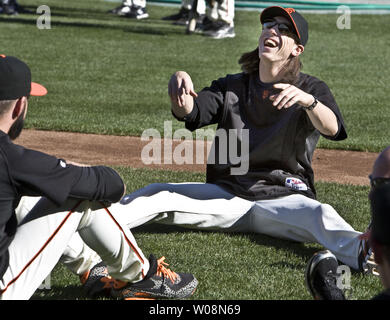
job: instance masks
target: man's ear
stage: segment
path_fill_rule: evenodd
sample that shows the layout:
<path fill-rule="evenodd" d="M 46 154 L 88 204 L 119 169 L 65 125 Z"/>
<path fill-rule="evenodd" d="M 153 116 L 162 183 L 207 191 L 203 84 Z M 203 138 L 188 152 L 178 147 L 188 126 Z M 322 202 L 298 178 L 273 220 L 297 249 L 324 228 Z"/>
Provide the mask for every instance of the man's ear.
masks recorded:
<path fill-rule="evenodd" d="M 304 46 L 303 46 L 300 44 L 296 44 L 293 49 L 292 53 L 290 54 L 295 57 L 296 57 L 300 55 L 304 52 Z"/>
<path fill-rule="evenodd" d="M 17 100 L 15 105 L 13 109 L 12 115 L 12 119 L 15 119 L 19 117 L 20 115 L 24 110 L 27 103 L 27 99 L 26 97 L 22 97 Z"/>

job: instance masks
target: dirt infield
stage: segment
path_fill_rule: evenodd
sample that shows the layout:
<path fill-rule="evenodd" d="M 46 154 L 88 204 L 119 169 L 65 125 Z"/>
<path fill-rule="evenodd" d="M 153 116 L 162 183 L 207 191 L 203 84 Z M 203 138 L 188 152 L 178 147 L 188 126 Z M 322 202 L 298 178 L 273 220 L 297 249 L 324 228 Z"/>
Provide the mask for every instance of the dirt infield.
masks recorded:
<path fill-rule="evenodd" d="M 24 130 L 16 142 L 23 146 L 51 154 L 69 160 L 85 164 L 97 165 L 102 164 L 113 166 L 127 166 L 135 168 L 154 168 L 179 171 L 184 170 L 201 172 L 205 172 L 205 164 L 187 164 L 179 165 L 174 163 L 170 164 L 164 164 L 164 159 L 162 164 L 157 164 L 147 165 L 142 162 L 141 155 L 142 149 L 151 141 L 141 141 L 139 137 L 98 135 L 47 131 L 29 130 Z M 317 149 L 314 154 L 313 161 L 313 168 L 315 173 L 316 181 L 325 181 L 357 185 L 369 185 L 368 176 L 372 168 L 374 161 L 378 154 L 374 153 L 333 150 Z M 178 145 L 183 143 L 180 141 L 173 141 L 171 150 L 175 150 Z M 188 158 L 187 161 L 191 162 Z"/>

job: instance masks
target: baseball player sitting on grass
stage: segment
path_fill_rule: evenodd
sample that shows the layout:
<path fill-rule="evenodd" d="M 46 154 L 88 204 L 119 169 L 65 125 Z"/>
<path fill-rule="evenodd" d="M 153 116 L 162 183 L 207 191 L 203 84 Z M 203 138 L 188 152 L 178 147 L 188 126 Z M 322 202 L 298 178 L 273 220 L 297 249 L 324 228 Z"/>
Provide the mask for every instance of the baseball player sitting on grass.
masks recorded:
<path fill-rule="evenodd" d="M 217 132 L 225 131 L 225 141 L 216 135 L 213 161 L 208 161 L 206 183 L 154 183 L 125 196 L 119 203 L 112 204 L 111 210 L 118 213 L 129 229 L 151 222 L 176 225 L 202 230 L 245 232 L 253 232 L 300 242 L 317 242 L 332 252 L 342 263 L 366 273 L 371 251 L 362 233 L 355 230 L 328 204 L 323 204 L 316 200 L 313 170 L 311 166 L 312 156 L 320 135 L 330 140 L 340 140 L 348 138 L 341 113 L 330 90 L 324 82 L 312 76 L 300 72 L 301 66 L 299 57 L 303 52 L 308 39 L 308 23 L 295 9 L 274 6 L 264 9 L 260 17 L 262 29 L 257 48 L 250 52 L 243 54 L 239 61 L 242 67 L 242 73 L 227 76 L 212 82 L 210 86 L 196 93 L 190 76 L 185 71 L 178 71 L 171 78 L 168 85 L 173 114 L 179 121 L 185 121 L 186 128 L 192 130 L 212 124 L 218 124 Z M 249 143 L 248 154 L 241 154 L 240 161 L 229 161 L 229 147 Z M 68 263 L 75 263 L 79 260 L 89 260 L 88 251 L 80 250 L 72 255 L 68 255 Z M 242 167 L 248 170 L 234 170 Z"/>
<path fill-rule="evenodd" d="M 273 6 L 265 9 L 260 16 L 262 30 L 257 46 L 253 51 L 243 54 L 239 61 L 244 72 L 226 76 L 212 82 L 210 86 L 196 93 L 190 75 L 183 71 L 176 72 L 169 81 L 168 90 L 171 101 L 173 115 L 180 121 L 184 121 L 187 129 L 193 130 L 212 124 L 218 124 L 217 132 L 225 131 L 225 141 L 216 135 L 214 142 L 214 161 L 208 161 L 206 183 L 160 183 L 152 184 L 124 197 L 121 202 L 125 206 L 122 210 L 131 214 L 124 214 L 126 223 L 130 228 L 149 222 L 157 221 L 166 224 L 175 224 L 196 229 L 244 232 L 252 232 L 300 242 L 317 242 L 333 252 L 342 263 L 364 272 L 369 255 L 367 241 L 360 239 L 361 232 L 355 231 L 329 204 L 323 204 L 316 200 L 313 171 L 311 164 L 313 153 L 320 135 L 330 140 L 344 140 L 347 135 L 342 115 L 330 90 L 324 82 L 312 76 L 300 72 L 301 66 L 299 58 L 304 51 L 308 38 L 308 23 L 295 9 Z M 229 161 L 229 148 L 249 143 L 248 153 L 240 156 L 241 162 Z M 241 167 L 247 167 L 248 171 L 233 170 Z M 250 141 L 243 140 L 246 135 Z"/>
<path fill-rule="evenodd" d="M 24 148 L 13 143 L 22 130 L 28 107 L 28 99 L 30 95 L 41 96 L 46 94 L 46 89 L 41 85 L 31 82 L 31 75 L 28 66 L 17 58 L 0 55 L 0 266 L 0 299 L 29 299 L 61 258 L 76 274 L 80 275 L 89 295 L 106 292 L 113 297 L 127 299 L 150 298 L 183 298 L 193 294 L 198 282 L 191 274 L 176 273 L 166 268 L 164 258 L 157 260 L 152 254 L 148 260 L 139 248 L 129 229 L 120 221 L 116 212 L 109 205 L 120 200 L 125 191 L 125 185 L 116 171 L 104 166 L 82 166 L 35 151 Z"/>

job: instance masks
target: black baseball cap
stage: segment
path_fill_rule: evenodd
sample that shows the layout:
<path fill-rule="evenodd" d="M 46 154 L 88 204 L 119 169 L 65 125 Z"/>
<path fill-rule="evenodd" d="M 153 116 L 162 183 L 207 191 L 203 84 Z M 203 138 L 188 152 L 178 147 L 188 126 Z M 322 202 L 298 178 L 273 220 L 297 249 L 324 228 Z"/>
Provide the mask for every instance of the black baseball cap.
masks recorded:
<path fill-rule="evenodd" d="M 260 16 L 260 21 L 262 24 L 268 19 L 278 16 L 282 16 L 288 19 L 292 23 L 295 32 L 299 39 L 301 44 L 305 46 L 308 40 L 308 24 L 306 20 L 296 11 L 292 8 L 284 8 L 280 6 L 271 6 L 264 9 Z"/>
<path fill-rule="evenodd" d="M 37 83 L 31 81 L 31 72 L 28 66 L 22 61 L 16 58 L 17 57 L 7 56 L 0 54 L 0 100 L 12 100 L 17 99 L 24 96 L 28 97 L 30 96 L 41 96 L 46 95 L 47 91 L 45 87 Z"/>
<path fill-rule="evenodd" d="M 374 240 L 382 244 L 386 245 L 390 245 L 390 185 L 386 184 L 388 185 L 383 185 L 377 188 L 373 189 L 370 195 L 371 207 L 372 218 L 371 231 L 371 235 Z"/>

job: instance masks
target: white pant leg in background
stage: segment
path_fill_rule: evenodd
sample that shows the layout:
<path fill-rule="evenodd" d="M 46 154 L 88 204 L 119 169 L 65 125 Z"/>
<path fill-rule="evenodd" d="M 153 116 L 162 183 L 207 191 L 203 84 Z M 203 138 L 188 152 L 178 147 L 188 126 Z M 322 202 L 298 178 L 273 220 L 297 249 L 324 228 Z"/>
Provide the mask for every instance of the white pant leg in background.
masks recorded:
<path fill-rule="evenodd" d="M 81 238 L 77 231 L 69 241 L 67 246 L 63 253 L 63 255 L 60 260 L 70 271 L 77 275 L 81 276 L 90 269 L 101 261 L 100 257 L 96 252 L 89 248 Z M 18 206 L 15 210 L 16 215 L 19 223 L 24 219 L 41 198 L 42 197 L 30 197 L 26 196 L 21 198 Z"/>
<path fill-rule="evenodd" d="M 122 3 L 122 5 L 129 6 L 133 5 L 132 4 L 132 0 L 124 0 Z"/>
<path fill-rule="evenodd" d="M 258 233 L 265 234 L 279 238 L 303 242 L 315 242 L 320 244 L 334 253 L 337 258 L 343 263 L 348 265 L 354 269 L 358 269 L 358 253 L 360 242 L 359 236 L 361 233 L 354 230 L 330 205 L 321 203 L 305 196 L 297 194 L 275 199 L 258 201 L 249 213 L 250 231 Z"/>
<path fill-rule="evenodd" d="M 235 6 L 235 1 L 233 0 L 222 0 L 218 1 L 212 1 L 209 13 L 209 18 L 212 20 L 221 20 L 227 23 L 231 26 L 234 26 Z"/>
<path fill-rule="evenodd" d="M 149 262 L 143 255 L 129 230 L 112 211 L 112 207 L 106 208 L 95 202 L 70 200 L 60 208 L 56 207 L 46 199 L 42 198 L 26 216 L 21 225 L 19 225 L 15 237 L 9 247 L 9 266 L 0 282 L 0 299 L 29 299 L 35 291 L 56 265 L 75 232 L 79 232 L 80 236 L 87 245 L 99 254 L 107 264 L 109 272 L 113 277 L 119 280 L 135 282 L 143 279 L 149 268 Z"/>
<path fill-rule="evenodd" d="M 198 14 L 205 14 L 206 12 L 206 4 L 205 0 L 198 0 L 197 6 L 197 10 Z M 182 5 L 181 3 L 182 8 L 186 9 L 187 10 L 191 10 L 194 2 L 194 0 L 182 0 Z"/>
<path fill-rule="evenodd" d="M 122 5 L 129 6 L 131 7 L 132 5 L 141 6 L 139 7 L 145 8 L 146 6 L 146 0 L 124 0 L 122 3 Z"/>
<path fill-rule="evenodd" d="M 213 184 L 195 183 L 155 183 L 134 192 L 124 197 L 119 204 L 114 204 L 114 210 L 119 213 L 129 228 L 133 228 L 149 222 L 154 222 L 178 225 L 182 226 L 207 230 L 235 230 L 239 231 L 242 221 L 243 216 L 247 213 L 254 204 L 253 202 L 237 197 L 227 192 L 218 186 Z"/>
<path fill-rule="evenodd" d="M 138 6 L 144 8 L 146 7 L 146 0 L 132 0 L 132 4 L 136 6 Z"/>
<path fill-rule="evenodd" d="M 121 202 L 124 206 L 115 210 L 126 216 L 125 221 L 129 228 L 133 228 L 148 222 L 156 222 L 168 224 L 175 224 L 196 229 L 218 230 L 261 233 L 279 238 L 303 242 L 317 242 L 333 252 L 339 260 L 353 268 L 358 269 L 358 252 L 360 241 L 358 237 L 361 233 L 354 230 L 331 206 L 298 194 L 270 200 L 264 200 L 255 202 L 236 197 L 213 184 L 183 183 L 179 184 L 152 184 L 124 197 Z"/>

